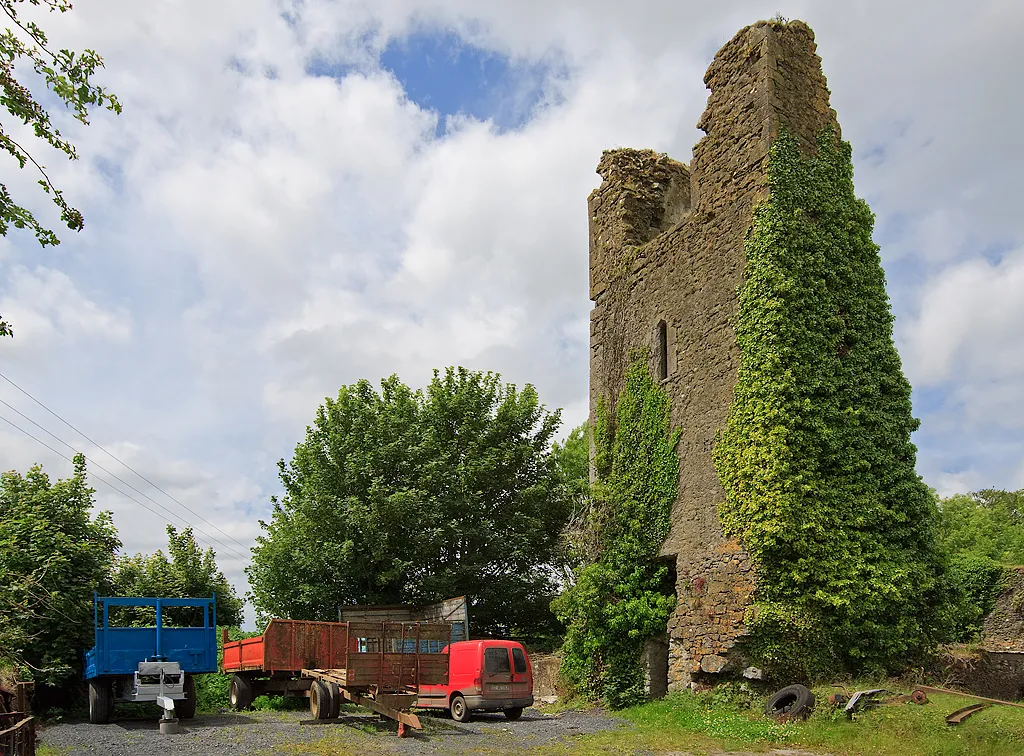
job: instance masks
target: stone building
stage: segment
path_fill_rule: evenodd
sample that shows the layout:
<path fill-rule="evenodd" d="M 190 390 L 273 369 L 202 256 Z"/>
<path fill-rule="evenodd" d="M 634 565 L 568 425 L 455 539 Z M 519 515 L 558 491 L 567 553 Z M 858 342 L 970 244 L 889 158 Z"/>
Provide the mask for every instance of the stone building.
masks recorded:
<path fill-rule="evenodd" d="M 717 508 L 724 497 L 711 455 L 716 433 L 725 426 L 737 377 L 739 355 L 732 324 L 745 265 L 744 241 L 751 226 L 753 207 L 767 194 L 766 161 L 768 151 L 783 125 L 810 151 L 819 132 L 829 125 L 840 133 L 811 29 L 801 22 L 760 22 L 742 30 L 717 53 L 704 78 L 711 94 L 698 126 L 704 133 L 688 166 L 649 150 L 620 149 L 603 153 L 597 171 L 604 181 L 589 197 L 591 330 L 591 421 L 601 396 L 613 405 L 622 387 L 631 349 L 647 347 L 652 370 L 672 399 L 672 427 L 681 429 L 678 497 L 672 511 L 672 528 L 660 554 L 675 572 L 678 605 L 668 624 L 666 640 L 649 648 L 649 681 L 652 694 L 684 687 L 697 677 L 743 668 L 735 643 L 744 635 L 743 618 L 754 587 L 754 574 L 743 548 L 723 536 Z"/>
<path fill-rule="evenodd" d="M 980 642 L 968 645 L 946 647 L 931 672 L 945 685 L 962 688 L 977 695 L 1008 700 L 1024 700 L 1024 567 L 1008 568 L 1004 585 L 992 610 L 983 621 Z"/>

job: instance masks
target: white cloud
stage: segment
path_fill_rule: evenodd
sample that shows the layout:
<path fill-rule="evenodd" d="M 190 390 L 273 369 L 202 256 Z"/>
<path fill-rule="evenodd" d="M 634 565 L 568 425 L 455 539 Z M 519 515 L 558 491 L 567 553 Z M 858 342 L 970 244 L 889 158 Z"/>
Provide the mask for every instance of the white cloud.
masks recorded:
<path fill-rule="evenodd" d="M 1024 250 L 1017 250 L 996 263 L 977 259 L 947 267 L 926 283 L 920 295 L 920 306 L 916 315 L 903 329 L 908 374 L 915 385 L 928 386 L 959 379 L 966 379 L 989 386 L 986 391 L 1005 382 L 1013 382 L 1018 389 L 1024 389 L 1024 283 Z"/>
<path fill-rule="evenodd" d="M 132 327 L 130 314 L 122 307 L 106 308 L 82 294 L 68 276 L 60 271 L 40 266 L 32 270 L 16 264 L 9 270 L 7 291 L 0 301 L 0 310 L 8 320 L 17 323 L 19 339 L 14 342 L 15 349 L 23 343 L 31 343 L 37 347 L 41 341 L 78 339 L 126 342 L 131 339 Z"/>
<path fill-rule="evenodd" d="M 180 499 L 247 544 L 276 484 L 275 460 L 288 455 L 323 398 L 363 376 L 374 381 L 395 371 L 411 385 L 424 385 L 433 368 L 453 364 L 500 371 L 511 382 L 536 384 L 543 402 L 564 407 L 567 427 L 586 417 L 589 348 L 586 196 L 599 180 L 593 171 L 603 149 L 618 146 L 650 147 L 687 160 L 706 93 L 701 79 L 713 53 L 744 24 L 779 12 L 808 20 L 815 29 L 844 133 L 854 143 L 858 188 L 873 204 L 889 273 L 899 340 L 911 380 L 930 396 L 918 440 L 925 479 L 945 490 L 974 485 L 1021 486 L 1024 422 L 1017 407 L 1022 369 L 1021 316 L 1024 234 L 1015 199 L 1023 156 L 1012 125 L 1024 121 L 1014 79 L 1022 55 L 1012 36 L 1024 18 L 1024 6 L 992 0 L 965 10 L 949 1 L 845 4 L 749 0 L 724 7 L 665 1 L 637 7 L 609 0 L 478 2 L 451 0 L 148 2 L 110 0 L 41 19 L 60 46 L 97 48 L 108 62 L 100 78 L 124 101 L 124 115 L 97 114 L 88 130 L 54 117 L 79 146 L 81 162 L 52 165 L 54 177 L 86 215 L 86 230 L 45 251 L 17 232 L 0 242 L 0 313 L 15 324 L 17 339 L 0 342 L 15 378 Z M 419 106 L 378 62 L 379 52 L 401 34 L 452 29 L 469 41 L 547 74 L 540 99 L 513 130 L 465 117 L 449 118 L 443 137 L 434 134 L 441 115 Z M 115 508 L 128 550 L 152 549 L 165 539 L 157 518 L 103 493 L 103 504 Z M 0 446 L 22 470 L 36 456 L 0 426 Z M 1002 434 L 986 458 L 968 453 L 997 427 Z M 53 216 L 24 175 L 18 187 Z M 1018 249 L 993 263 L 981 255 L 994 249 Z M 237 580 L 241 562 L 228 563 Z"/>

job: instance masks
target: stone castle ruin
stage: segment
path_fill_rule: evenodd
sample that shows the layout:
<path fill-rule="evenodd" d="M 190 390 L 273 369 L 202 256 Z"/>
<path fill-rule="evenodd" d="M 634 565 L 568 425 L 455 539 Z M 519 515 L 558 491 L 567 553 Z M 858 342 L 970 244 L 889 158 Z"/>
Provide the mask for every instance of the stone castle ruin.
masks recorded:
<path fill-rule="evenodd" d="M 650 693 L 682 688 L 699 676 L 743 669 L 734 647 L 745 634 L 744 617 L 755 586 L 754 570 L 742 546 L 724 536 L 717 508 L 724 497 L 712 456 L 716 434 L 725 427 L 737 380 L 739 356 L 733 324 L 746 263 L 745 244 L 755 206 L 767 195 L 767 153 L 783 127 L 808 151 L 813 150 L 817 134 L 829 126 L 840 133 L 811 29 L 801 22 L 760 22 L 743 29 L 717 53 L 704 78 L 711 93 L 698 127 L 704 131 L 688 166 L 649 150 L 621 149 L 605 152 L 597 168 L 603 183 L 589 196 L 591 329 L 590 386 L 592 428 L 600 397 L 613 404 L 622 388 L 631 353 L 639 347 L 650 355 L 650 370 L 672 400 L 672 427 L 680 430 L 680 474 L 670 533 L 660 552 L 674 574 L 678 604 L 668 623 L 666 639 L 648 650 Z"/>

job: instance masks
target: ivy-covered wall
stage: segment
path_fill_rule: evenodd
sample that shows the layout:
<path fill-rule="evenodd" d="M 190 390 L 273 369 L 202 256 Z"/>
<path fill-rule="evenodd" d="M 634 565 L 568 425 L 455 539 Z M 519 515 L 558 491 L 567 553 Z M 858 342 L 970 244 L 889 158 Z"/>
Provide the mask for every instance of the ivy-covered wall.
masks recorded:
<path fill-rule="evenodd" d="M 591 425 L 598 423 L 603 408 L 615 411 L 638 347 L 653 355 L 648 367 L 669 400 L 670 426 L 679 433 L 677 491 L 659 558 L 676 564 L 676 603 L 668 620 L 668 689 L 678 689 L 718 674 L 740 673 L 751 661 L 804 674 L 837 664 L 853 667 L 892 666 L 927 646 L 936 624 L 926 603 L 937 596 L 932 508 L 914 469 L 909 391 L 892 344 L 892 323 L 868 209 L 853 194 L 849 147 L 843 144 L 812 31 L 804 22 L 761 21 L 739 31 L 716 55 L 703 79 L 711 91 L 698 127 L 704 132 L 687 167 L 649 150 L 620 149 L 604 153 L 598 167 L 603 184 L 590 195 Z"/>
<path fill-rule="evenodd" d="M 756 208 L 746 249 L 747 265 L 735 327 L 741 362 L 728 424 L 715 447 L 714 458 L 726 496 L 719 509 L 725 534 L 738 538 L 757 565 L 758 588 L 748 624 L 750 650 L 761 664 L 810 675 L 833 673 L 836 668 L 893 670 L 932 646 L 938 632 L 941 564 L 936 541 L 936 510 L 931 494 L 915 472 L 916 450 L 909 437 L 919 423 L 912 415 L 910 389 L 893 342 L 893 323 L 877 246 L 871 240 L 873 217 L 867 205 L 854 195 L 851 148 L 828 129 L 819 136 L 816 155 L 806 155 L 785 129 L 772 145 L 767 165 L 770 196 Z"/>
<path fill-rule="evenodd" d="M 579 691 L 593 698 L 603 698 L 616 707 L 642 701 L 646 691 L 641 657 L 646 639 L 663 631 L 674 604 L 673 585 L 664 583 L 669 570 L 657 560 L 658 551 L 669 531 L 671 507 L 676 498 L 679 461 L 675 448 L 679 436 L 669 428 L 670 401 L 648 371 L 646 354 L 638 354 L 631 363 L 613 417 L 604 403 L 599 409 L 593 433 L 597 477 L 592 486 L 592 508 L 586 525 L 591 532 L 587 539 L 597 544 L 597 559 L 576 572 L 575 583 L 556 600 L 552 607 L 567 627 L 561 671 Z"/>

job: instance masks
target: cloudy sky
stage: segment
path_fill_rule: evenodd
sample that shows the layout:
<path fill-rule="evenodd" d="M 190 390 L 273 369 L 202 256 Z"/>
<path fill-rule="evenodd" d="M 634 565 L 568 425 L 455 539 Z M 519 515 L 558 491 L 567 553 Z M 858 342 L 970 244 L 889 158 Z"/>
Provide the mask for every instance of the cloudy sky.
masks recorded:
<path fill-rule="evenodd" d="M 99 50 L 108 64 L 98 80 L 122 99 L 124 115 L 97 114 L 86 129 L 57 111 L 54 118 L 82 155 L 76 164 L 38 147 L 36 152 L 87 220 L 81 234 L 64 230 L 60 247 L 43 249 L 24 231 L 0 239 L 0 313 L 15 326 L 16 339 L 0 341 L 0 414 L 70 456 L 48 431 L 96 460 L 91 470 L 123 489 L 98 464 L 136 488 L 129 493 L 156 515 L 95 480 L 100 507 L 111 509 L 128 552 L 162 547 L 167 507 L 174 523 L 194 522 L 241 591 L 246 552 L 277 488 L 276 461 L 289 455 L 323 398 L 349 382 L 397 373 L 412 386 L 424 385 L 434 367 L 456 364 L 499 371 L 511 383 L 534 383 L 548 406 L 563 408 L 567 429 L 585 419 L 588 385 L 587 193 L 599 183 L 594 170 L 603 148 L 648 147 L 688 161 L 707 94 L 701 78 L 715 51 L 745 24 L 778 14 L 806 20 L 814 29 L 844 135 L 853 144 L 857 189 L 874 210 L 905 369 L 915 388 L 920 474 L 942 493 L 1024 485 L 1024 215 L 1021 210 L 1024 106 L 1023 4 L 1016 0 L 757 1 L 461 0 L 78 0 L 72 13 L 42 19 L 57 46 Z M 0 422 L 2 468 L 24 470 L 37 460 L 56 476 L 70 473 L 68 461 Z M 47 223 L 59 223 L 31 176 L 8 159 L 2 180 Z M 174 501 L 99 450 L 98 445 L 146 477 Z M 14 384 L 75 427 L 73 431 Z"/>

